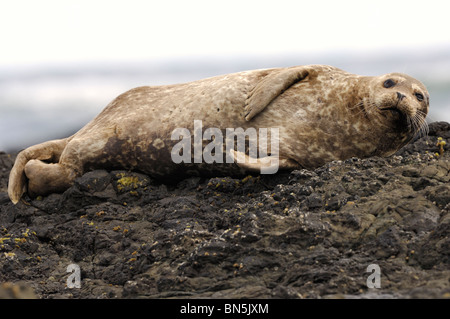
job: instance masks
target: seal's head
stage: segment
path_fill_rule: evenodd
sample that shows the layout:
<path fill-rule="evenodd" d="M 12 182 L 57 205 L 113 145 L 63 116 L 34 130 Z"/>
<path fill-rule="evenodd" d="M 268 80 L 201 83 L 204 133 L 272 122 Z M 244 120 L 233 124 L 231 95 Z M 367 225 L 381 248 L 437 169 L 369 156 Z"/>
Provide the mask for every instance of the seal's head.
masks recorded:
<path fill-rule="evenodd" d="M 379 127 L 385 136 L 380 137 L 384 140 L 384 149 L 379 155 L 387 156 L 393 153 L 408 142 L 418 133 L 426 134 L 428 127 L 425 119 L 429 109 L 429 94 L 425 86 L 417 80 L 405 74 L 397 73 L 392 73 L 384 75 L 370 78 L 368 87 L 369 91 L 363 102 L 365 112 L 370 113 L 372 120 L 376 120 Z"/>
<path fill-rule="evenodd" d="M 407 75 L 398 73 L 392 73 L 380 77 L 378 89 L 381 94 L 377 94 L 374 98 L 375 105 L 381 112 L 384 116 L 392 118 L 394 124 L 400 120 L 401 125 L 402 120 L 407 122 L 406 128 L 416 131 L 422 127 L 429 108 L 429 94 L 425 86 L 417 80 Z M 399 127 L 400 130 L 405 127 Z"/>

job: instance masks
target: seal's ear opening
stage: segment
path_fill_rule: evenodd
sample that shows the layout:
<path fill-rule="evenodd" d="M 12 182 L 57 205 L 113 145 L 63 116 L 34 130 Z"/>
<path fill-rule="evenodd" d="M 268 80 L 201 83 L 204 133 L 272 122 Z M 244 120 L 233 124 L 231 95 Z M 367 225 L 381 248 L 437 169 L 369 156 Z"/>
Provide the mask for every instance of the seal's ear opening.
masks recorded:
<path fill-rule="evenodd" d="M 276 98 L 291 86 L 300 81 L 306 78 L 309 74 L 305 66 L 298 66 L 285 69 L 275 70 L 260 80 L 249 94 L 245 104 L 245 120 L 249 121 L 259 113 Z"/>

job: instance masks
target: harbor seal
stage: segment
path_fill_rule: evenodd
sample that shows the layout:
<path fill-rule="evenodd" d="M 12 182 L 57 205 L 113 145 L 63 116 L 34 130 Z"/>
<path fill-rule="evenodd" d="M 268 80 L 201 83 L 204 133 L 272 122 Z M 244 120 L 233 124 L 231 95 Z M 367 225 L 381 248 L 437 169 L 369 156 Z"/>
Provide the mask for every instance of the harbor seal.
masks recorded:
<path fill-rule="evenodd" d="M 274 139 L 269 143 L 267 156 L 277 155 L 279 169 L 284 170 L 303 168 L 315 168 L 333 160 L 342 160 L 352 157 L 389 156 L 407 143 L 417 133 L 427 129 L 425 120 L 429 106 L 429 93 L 421 82 L 405 74 L 395 73 L 378 76 L 364 76 L 352 74 L 331 66 L 321 65 L 300 66 L 247 71 L 219 76 L 182 84 L 138 87 L 124 93 L 111 102 L 102 112 L 73 136 L 32 146 L 19 153 L 10 174 L 8 193 L 13 203 L 17 203 L 25 192 L 32 196 L 64 191 L 73 184 L 74 180 L 85 172 L 96 168 L 136 170 L 164 180 L 177 176 L 219 174 L 234 174 L 257 171 L 268 164 L 263 157 L 257 158 L 246 151 L 231 148 L 230 155 L 234 163 L 208 163 L 196 161 L 176 163 L 171 152 L 180 141 L 172 135 L 176 128 L 192 133 L 195 121 L 202 121 L 203 128 L 217 128 L 223 132 L 228 128 L 278 128 L 277 149 L 273 155 Z M 235 161 L 240 155 L 245 161 Z M 209 135 L 209 141 L 216 140 Z M 201 143 L 206 144 L 206 140 L 202 138 Z"/>

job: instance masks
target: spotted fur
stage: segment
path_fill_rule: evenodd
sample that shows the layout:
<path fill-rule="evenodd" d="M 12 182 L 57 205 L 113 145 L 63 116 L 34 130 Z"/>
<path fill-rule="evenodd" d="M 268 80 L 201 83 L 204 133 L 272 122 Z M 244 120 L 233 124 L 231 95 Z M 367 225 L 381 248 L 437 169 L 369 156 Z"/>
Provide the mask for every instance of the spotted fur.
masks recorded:
<path fill-rule="evenodd" d="M 171 140 L 171 133 L 176 128 L 188 128 L 192 133 L 194 120 L 202 120 L 204 129 L 211 127 L 223 129 L 230 128 L 279 128 L 279 149 L 280 169 L 314 168 L 333 160 L 341 160 L 352 157 L 388 156 L 404 145 L 419 131 L 426 131 L 425 117 L 428 113 L 429 95 L 424 85 L 409 76 L 396 73 L 373 77 L 354 75 L 330 66 L 311 65 L 285 68 L 257 70 L 225 75 L 177 85 L 139 87 L 124 93 L 111 102 L 101 113 L 77 133 L 66 139 L 51 141 L 30 147 L 19 153 L 9 179 L 8 194 L 15 204 L 27 190 L 30 195 L 43 195 L 53 192 L 62 192 L 70 186 L 74 180 L 88 170 L 99 168 L 136 170 L 164 180 L 187 175 L 239 174 L 259 168 L 259 163 L 251 165 L 243 163 L 208 164 L 204 163 L 176 164 L 171 160 L 170 152 L 177 141 Z M 387 88 L 383 85 L 388 78 L 397 84 L 393 87 Z M 422 101 L 418 101 L 417 94 L 424 97 Z"/>

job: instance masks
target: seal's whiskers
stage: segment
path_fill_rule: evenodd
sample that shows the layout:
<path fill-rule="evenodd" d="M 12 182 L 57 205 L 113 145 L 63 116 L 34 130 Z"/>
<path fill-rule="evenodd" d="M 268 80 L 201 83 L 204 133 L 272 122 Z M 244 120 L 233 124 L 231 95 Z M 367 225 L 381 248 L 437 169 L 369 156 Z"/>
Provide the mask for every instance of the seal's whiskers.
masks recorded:
<path fill-rule="evenodd" d="M 357 110 L 355 114 L 357 116 L 364 114 L 365 117 L 368 117 L 368 113 L 367 111 L 374 107 L 373 106 L 370 100 L 367 101 L 367 99 L 364 99 L 360 101 L 353 106 L 348 109 L 352 110 L 356 109 Z"/>
<path fill-rule="evenodd" d="M 417 110 L 415 114 L 411 119 L 413 126 L 414 131 L 419 133 L 419 135 L 424 136 L 428 136 L 429 130 L 428 123 L 427 125 L 426 119 L 426 115 L 423 111 Z"/>

